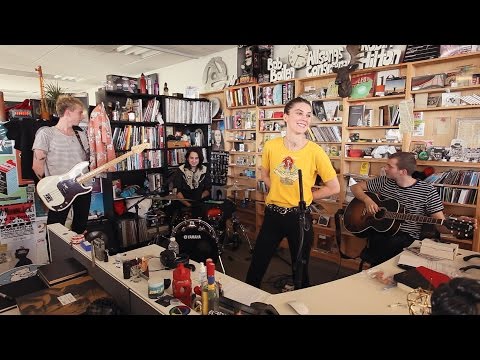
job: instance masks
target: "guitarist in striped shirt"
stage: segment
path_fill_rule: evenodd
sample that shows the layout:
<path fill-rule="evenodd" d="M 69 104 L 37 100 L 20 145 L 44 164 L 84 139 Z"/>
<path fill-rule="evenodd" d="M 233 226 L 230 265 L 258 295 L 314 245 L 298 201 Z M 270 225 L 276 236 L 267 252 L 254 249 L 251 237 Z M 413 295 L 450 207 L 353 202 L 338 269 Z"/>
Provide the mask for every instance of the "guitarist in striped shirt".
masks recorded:
<path fill-rule="evenodd" d="M 436 189 L 430 184 L 411 176 L 416 169 L 416 160 L 413 153 L 407 152 L 397 152 L 390 156 L 385 167 L 386 176 L 381 176 L 355 184 L 351 188 L 353 195 L 365 204 L 365 211 L 372 215 L 380 210 L 377 203 L 365 193 L 366 191 L 377 194 L 384 198 L 396 200 L 404 208 L 406 213 L 421 216 L 426 216 L 436 219 L 445 219 L 443 203 Z M 360 256 L 362 260 L 373 266 L 377 265 L 399 254 L 415 240 L 421 240 L 422 222 L 406 220 L 400 223 L 399 229 L 393 236 L 383 232 L 379 232 L 372 229 L 367 232 L 367 245 L 363 250 Z M 435 225 L 438 231 L 444 233 L 453 232 L 443 225 Z M 473 222 L 476 230 L 477 224 L 475 219 L 463 216 L 458 218 Z"/>
<path fill-rule="evenodd" d="M 59 120 L 56 126 L 50 127 L 42 127 L 37 131 L 32 148 L 34 152 L 34 156 L 32 168 L 39 180 L 46 176 L 59 175 L 66 173 L 76 164 L 83 161 L 89 160 L 89 149 L 87 136 L 83 131 L 79 130 L 78 125 L 84 117 L 84 104 L 78 99 L 71 96 L 61 95 L 56 102 L 56 108 Z M 91 196 L 90 192 L 79 196 L 72 202 L 73 210 L 73 218 L 71 230 L 79 234 L 83 234 L 87 228 L 88 214 L 90 206 Z M 48 215 L 47 224 L 60 223 L 64 226 L 71 206 L 61 211 L 48 211 Z"/>

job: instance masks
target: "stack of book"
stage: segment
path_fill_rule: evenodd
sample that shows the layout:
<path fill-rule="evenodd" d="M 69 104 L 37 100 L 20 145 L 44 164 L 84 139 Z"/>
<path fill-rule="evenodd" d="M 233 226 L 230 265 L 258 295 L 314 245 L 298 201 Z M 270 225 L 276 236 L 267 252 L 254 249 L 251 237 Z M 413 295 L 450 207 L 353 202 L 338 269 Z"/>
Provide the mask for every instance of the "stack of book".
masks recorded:
<path fill-rule="evenodd" d="M 78 277 L 87 273 L 87 269 L 80 263 L 76 259 L 72 258 L 67 258 L 39 267 L 37 275 L 43 280 L 46 285 L 50 287 L 61 282 L 69 280 Z"/>

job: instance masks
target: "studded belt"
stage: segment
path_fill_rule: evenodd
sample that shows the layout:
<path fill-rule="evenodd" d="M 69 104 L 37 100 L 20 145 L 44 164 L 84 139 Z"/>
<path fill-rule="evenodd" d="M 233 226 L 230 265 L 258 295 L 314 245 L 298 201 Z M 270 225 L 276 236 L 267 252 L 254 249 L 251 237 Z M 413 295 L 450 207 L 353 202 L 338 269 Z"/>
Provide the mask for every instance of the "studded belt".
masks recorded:
<path fill-rule="evenodd" d="M 300 209 L 299 207 L 294 207 L 286 208 L 282 207 L 272 204 L 268 204 L 265 206 L 269 209 L 282 215 L 285 215 L 289 213 L 299 213 Z M 311 210 L 309 206 L 306 208 L 306 212 L 310 214 Z"/>

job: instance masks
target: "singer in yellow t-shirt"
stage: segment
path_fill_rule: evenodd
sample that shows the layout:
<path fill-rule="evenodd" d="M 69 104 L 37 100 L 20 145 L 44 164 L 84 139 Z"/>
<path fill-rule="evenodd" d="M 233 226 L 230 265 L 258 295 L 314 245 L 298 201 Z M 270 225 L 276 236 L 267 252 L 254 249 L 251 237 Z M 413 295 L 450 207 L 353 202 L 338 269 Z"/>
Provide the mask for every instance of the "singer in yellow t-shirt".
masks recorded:
<path fill-rule="evenodd" d="M 324 150 L 317 144 L 308 140 L 305 135 L 311 122 L 312 112 L 310 102 L 302 98 L 298 97 L 289 101 L 284 107 L 284 117 L 287 127 L 286 136 L 270 140 L 265 143 L 262 155 L 262 165 L 261 176 L 269 190 L 266 200 L 266 204 L 264 220 L 256 241 L 251 263 L 246 278 L 247 283 L 260 288 L 262 280 L 271 259 L 282 238 L 287 236 L 292 262 L 292 274 L 297 287 L 309 287 L 308 262 L 313 239 L 312 219 L 309 206 L 313 201 L 328 197 L 339 192 L 340 187 L 336 172 Z M 301 234 L 299 230 L 302 204 L 306 207 L 305 224 L 303 233 L 304 239 L 302 246 L 301 267 L 296 266 L 297 254 L 300 246 Z M 324 185 L 312 192 L 317 175 L 321 177 Z M 301 279 L 295 280 L 295 271 L 301 271 Z M 302 191 L 300 190 L 299 171 L 301 169 L 302 185 Z"/>

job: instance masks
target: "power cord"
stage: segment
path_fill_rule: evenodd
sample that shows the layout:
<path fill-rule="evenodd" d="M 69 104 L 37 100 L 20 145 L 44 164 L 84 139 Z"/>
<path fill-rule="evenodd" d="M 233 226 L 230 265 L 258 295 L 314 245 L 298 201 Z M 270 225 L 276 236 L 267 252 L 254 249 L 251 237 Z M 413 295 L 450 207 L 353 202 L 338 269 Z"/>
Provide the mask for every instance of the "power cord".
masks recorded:
<path fill-rule="evenodd" d="M 294 289 L 294 285 L 292 280 L 292 276 L 289 274 L 283 274 L 279 275 L 276 275 L 269 278 L 266 282 L 266 283 L 271 284 L 274 288 L 280 292 L 290 291 Z"/>

